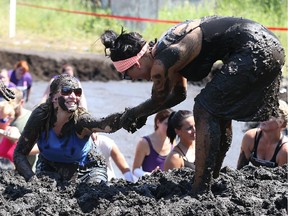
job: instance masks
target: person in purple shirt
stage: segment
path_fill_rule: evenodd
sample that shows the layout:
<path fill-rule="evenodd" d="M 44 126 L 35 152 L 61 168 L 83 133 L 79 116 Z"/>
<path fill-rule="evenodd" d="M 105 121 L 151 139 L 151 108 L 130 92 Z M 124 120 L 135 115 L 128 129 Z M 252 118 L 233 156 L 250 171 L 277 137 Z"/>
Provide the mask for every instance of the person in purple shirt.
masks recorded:
<path fill-rule="evenodd" d="M 32 77 L 29 71 L 29 67 L 27 62 L 23 60 L 22 60 L 18 62 L 17 62 L 14 68 L 14 70 L 10 70 L 9 73 L 10 81 L 16 85 L 17 87 L 23 91 L 24 97 L 26 100 L 26 102 L 28 102 L 31 90 L 32 84 Z"/>
<path fill-rule="evenodd" d="M 137 145 L 135 155 L 133 166 L 133 174 L 138 178 L 144 175 L 148 174 L 148 175 L 155 171 L 159 169 L 164 171 L 164 163 L 166 157 L 173 148 L 173 146 L 169 140 L 166 134 L 168 119 L 173 110 L 170 109 L 164 109 L 156 114 L 154 121 L 154 132 L 140 139 Z"/>

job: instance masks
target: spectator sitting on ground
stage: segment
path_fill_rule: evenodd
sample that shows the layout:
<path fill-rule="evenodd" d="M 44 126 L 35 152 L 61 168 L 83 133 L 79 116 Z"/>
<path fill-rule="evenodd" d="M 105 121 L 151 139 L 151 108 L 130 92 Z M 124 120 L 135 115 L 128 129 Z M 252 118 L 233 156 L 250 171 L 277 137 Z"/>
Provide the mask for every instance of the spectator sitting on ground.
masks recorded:
<path fill-rule="evenodd" d="M 138 178 L 146 174 L 150 174 L 154 171 L 159 169 L 163 171 L 164 169 L 164 163 L 166 158 L 169 153 L 173 148 L 173 146 L 169 140 L 166 133 L 167 129 L 168 119 L 172 111 L 171 109 L 165 109 L 160 111 L 155 115 L 154 122 L 154 131 L 152 134 L 145 136 L 141 138 L 137 145 L 135 155 L 133 166 L 133 174 Z"/>
<path fill-rule="evenodd" d="M 1 103 L 0 101 L 0 157 L 6 158 L 10 160 L 12 162 L 14 162 L 13 155 L 17 142 L 20 136 L 20 133 L 17 127 L 11 126 L 9 126 L 12 121 L 13 121 L 15 117 L 15 113 L 14 108 L 10 103 L 6 101 L 2 101 Z M 34 147 L 30 153 L 30 154 L 34 154 L 38 152 L 38 148 L 36 146 L 35 149 Z"/>
<path fill-rule="evenodd" d="M 108 180 L 109 182 L 112 178 L 116 178 L 114 170 L 112 164 L 112 159 L 116 165 L 122 173 L 126 181 L 134 182 L 133 177 L 128 164 L 125 158 L 114 141 L 108 137 L 101 134 L 95 133 L 91 134 L 91 138 L 96 146 L 100 149 L 100 151 L 105 159 L 105 160 L 107 167 Z"/>
<path fill-rule="evenodd" d="M 28 102 L 31 91 L 32 83 L 33 80 L 31 75 L 29 71 L 29 67 L 27 62 L 23 60 L 22 60 L 18 62 L 17 62 L 14 68 L 14 70 L 11 70 L 7 73 L 9 73 L 10 81 L 14 83 L 17 87 L 18 88 L 22 90 L 24 95 L 25 101 Z"/>
<path fill-rule="evenodd" d="M 255 166 L 260 166 L 273 167 L 282 166 L 287 163 L 288 153 L 288 137 L 282 133 L 283 129 L 286 128 L 287 123 L 288 119 L 288 106 L 285 101 L 279 100 L 279 107 L 280 111 L 277 117 L 272 117 L 266 121 L 260 122 L 259 127 L 248 130 L 244 135 L 242 140 L 241 149 L 237 165 L 237 169 L 240 169 L 251 162 Z"/>
<path fill-rule="evenodd" d="M 195 140 L 196 134 L 194 118 L 192 112 L 187 110 L 181 110 L 174 112 L 170 115 L 168 122 L 167 135 L 172 143 L 176 139 L 176 135 L 180 138 L 178 143 L 166 158 L 164 166 L 164 170 L 167 171 L 170 169 L 186 167 L 190 168 L 195 169 Z"/>
<path fill-rule="evenodd" d="M 24 108 L 25 101 L 23 97 L 23 93 L 20 89 L 16 88 L 10 88 L 15 94 L 15 99 L 8 102 L 11 103 L 13 105 L 15 113 L 15 119 L 11 122 L 10 126 L 14 126 L 18 128 L 19 132 L 22 133 L 25 126 L 32 112 L 32 111 L 29 110 Z M 34 171 L 35 169 L 35 163 L 37 158 L 37 154 L 33 154 L 27 156 L 29 162 Z"/>
<path fill-rule="evenodd" d="M 67 64 L 64 64 L 61 69 L 61 74 L 67 74 L 71 76 L 76 76 L 75 72 L 75 68 L 71 65 Z M 41 103 L 44 103 L 47 99 L 49 97 L 50 91 L 50 86 L 52 82 L 58 75 L 52 77 L 45 91 L 41 100 Z M 87 111 L 87 103 L 86 98 L 84 94 L 84 92 L 82 92 L 82 94 L 80 102 L 80 106 L 85 108 Z M 79 83 L 80 88 L 82 88 L 81 85 L 80 80 Z"/>

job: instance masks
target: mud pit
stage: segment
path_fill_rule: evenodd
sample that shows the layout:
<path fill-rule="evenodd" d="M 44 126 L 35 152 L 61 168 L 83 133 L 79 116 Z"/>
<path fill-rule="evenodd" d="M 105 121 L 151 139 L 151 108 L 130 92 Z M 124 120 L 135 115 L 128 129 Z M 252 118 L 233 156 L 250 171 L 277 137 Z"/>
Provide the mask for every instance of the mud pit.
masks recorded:
<path fill-rule="evenodd" d="M 175 170 L 171 172 L 158 172 L 144 178 L 135 183 L 129 183 L 123 180 L 114 180 L 108 184 L 92 185 L 63 182 L 58 182 L 56 176 L 39 176 L 39 182 L 26 183 L 24 179 L 13 171 L 0 170 L 0 215 L 115 215 L 206 215 L 287 215 L 287 173 L 288 167 L 272 169 L 268 168 L 256 168 L 252 166 L 247 166 L 240 171 L 235 170 L 225 167 L 221 170 L 220 177 L 213 182 L 210 194 L 194 197 L 190 194 L 194 172 L 188 169 Z M 116 80 L 120 78 L 106 58 L 83 55 L 74 55 L 59 53 L 41 53 L 29 51 L 21 51 L 1 50 L 0 55 L 0 62 L 3 67 L 10 68 L 19 60 L 23 59 L 29 62 L 34 80 L 49 80 L 54 74 L 59 73 L 59 69 L 63 63 L 71 63 L 77 67 L 79 80 Z"/>
<path fill-rule="evenodd" d="M 186 168 L 164 173 L 165 172 L 157 172 L 150 176 L 145 177 L 136 183 L 130 183 L 123 180 L 112 180 L 108 185 L 104 184 L 95 184 L 91 185 L 75 183 L 70 185 L 68 182 L 60 182 L 52 176 L 39 176 L 39 181 L 32 183 L 26 183 L 22 177 L 12 171 L 1 171 L 0 184 L 0 191 L 1 195 L 0 206 L 0 215 L 119 215 L 236 215 L 287 215 L 287 167 L 274 169 L 268 168 L 258 168 L 251 166 L 246 166 L 240 171 L 225 167 L 221 170 L 220 177 L 212 182 L 211 193 L 195 197 L 191 196 L 191 188 L 194 172 Z"/>

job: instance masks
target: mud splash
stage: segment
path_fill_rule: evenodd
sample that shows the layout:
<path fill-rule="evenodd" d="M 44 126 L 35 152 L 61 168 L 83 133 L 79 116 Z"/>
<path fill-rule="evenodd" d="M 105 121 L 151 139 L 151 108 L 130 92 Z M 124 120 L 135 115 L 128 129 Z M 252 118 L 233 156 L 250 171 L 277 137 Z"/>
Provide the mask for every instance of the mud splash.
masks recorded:
<path fill-rule="evenodd" d="M 59 182 L 56 176 L 39 176 L 39 181 L 31 183 L 26 183 L 23 178 L 13 171 L 1 171 L 0 184 L 0 214 L 3 215 L 166 215 L 283 215 L 287 215 L 287 166 L 273 169 L 260 167 L 246 166 L 240 171 L 224 167 L 220 173 L 220 177 L 213 181 L 210 193 L 195 197 L 191 196 L 191 188 L 194 172 L 186 168 L 167 172 L 158 172 L 143 178 L 136 183 L 130 183 L 123 180 L 112 180 L 108 185 L 104 184 L 86 184 L 80 183 L 68 184 L 68 182 Z"/>

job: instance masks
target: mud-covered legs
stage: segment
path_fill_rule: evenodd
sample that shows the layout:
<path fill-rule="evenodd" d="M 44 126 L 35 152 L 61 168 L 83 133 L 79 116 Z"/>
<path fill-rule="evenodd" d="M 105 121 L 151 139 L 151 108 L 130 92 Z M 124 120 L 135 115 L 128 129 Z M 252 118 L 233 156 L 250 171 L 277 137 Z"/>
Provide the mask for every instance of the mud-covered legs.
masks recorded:
<path fill-rule="evenodd" d="M 196 130 L 196 146 L 195 175 L 193 185 L 193 193 L 198 193 L 205 192 L 210 190 L 210 183 L 213 175 L 214 179 L 219 176 L 219 171 L 221 167 L 223 160 L 230 146 L 232 134 L 231 129 L 231 121 L 225 121 L 217 118 L 211 115 L 200 105 L 196 101 L 194 108 L 194 114 Z"/>

